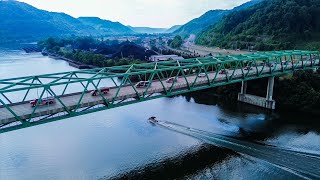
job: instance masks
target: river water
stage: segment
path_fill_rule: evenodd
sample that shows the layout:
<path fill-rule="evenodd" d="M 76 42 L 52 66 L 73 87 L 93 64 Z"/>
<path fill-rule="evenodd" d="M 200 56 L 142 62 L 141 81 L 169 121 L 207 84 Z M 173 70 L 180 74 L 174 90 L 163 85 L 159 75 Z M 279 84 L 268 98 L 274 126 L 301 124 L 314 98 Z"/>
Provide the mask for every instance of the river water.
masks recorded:
<path fill-rule="evenodd" d="M 63 120 L 7 133 L 0 134 L 0 180 L 13 179 L 124 179 L 272 179 L 299 179 L 303 177 L 283 167 L 276 166 L 265 161 L 236 151 L 229 150 L 201 139 L 148 123 L 147 119 L 151 116 L 155 116 L 162 120 L 168 121 L 204 131 L 237 138 L 241 140 L 276 146 L 320 155 L 320 118 L 297 113 L 272 113 L 250 106 L 239 103 L 221 100 L 208 91 L 170 98 L 163 98 Z M 26 54 L 18 49 L 19 48 L 0 48 L 0 79 L 14 77 L 77 70 L 63 61 L 44 57 L 40 53 Z"/>

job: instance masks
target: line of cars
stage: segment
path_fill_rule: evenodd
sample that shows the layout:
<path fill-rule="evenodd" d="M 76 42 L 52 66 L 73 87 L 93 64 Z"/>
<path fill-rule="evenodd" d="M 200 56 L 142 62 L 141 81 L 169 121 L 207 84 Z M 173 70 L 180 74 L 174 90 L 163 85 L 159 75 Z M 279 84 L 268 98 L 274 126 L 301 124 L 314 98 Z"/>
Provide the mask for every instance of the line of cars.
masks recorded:
<path fill-rule="evenodd" d="M 56 103 L 56 101 L 55 97 L 51 96 L 52 97 L 43 98 L 41 99 L 37 98 L 33 100 L 32 99 L 29 103 L 31 107 L 35 107 L 37 104 L 41 106 L 46 105 L 51 105 Z M 103 94 L 107 94 L 110 90 L 110 88 L 108 87 L 101 87 L 103 88 L 99 88 L 100 92 Z M 94 90 L 90 92 L 91 96 L 96 96 L 100 93 L 99 92 L 98 90 Z"/>
<path fill-rule="evenodd" d="M 56 99 L 53 97 L 49 97 L 40 99 L 38 98 L 33 100 L 29 102 L 31 106 L 31 107 L 35 107 L 37 104 L 41 106 L 44 105 L 50 105 L 56 103 Z M 140 81 L 134 85 L 136 86 L 134 87 L 139 88 L 143 88 L 149 86 L 150 82 L 151 81 Z M 105 95 L 106 93 L 107 95 L 110 91 L 110 88 L 108 87 L 101 87 L 103 88 L 99 88 L 100 92 Z M 177 82 L 178 81 L 178 77 L 170 77 L 164 82 L 169 83 Z M 94 90 L 90 92 L 91 96 L 97 96 L 99 95 L 99 91 L 98 90 Z M 205 77 L 206 75 L 205 73 L 201 73 L 197 76 L 201 77 Z"/>
<path fill-rule="evenodd" d="M 54 104 L 56 101 L 54 97 L 46 97 L 48 98 L 38 99 L 38 98 L 31 101 L 30 102 L 31 107 L 35 107 L 37 103 L 40 105 L 45 105 Z"/>
<path fill-rule="evenodd" d="M 37 104 L 38 103 L 40 105 L 50 105 L 56 103 L 56 99 L 53 97 L 49 97 L 45 98 L 39 99 L 38 98 L 31 101 L 30 102 L 31 107 L 35 107 Z M 140 81 L 134 85 L 137 88 L 141 88 L 148 87 L 150 83 L 150 81 Z M 110 92 L 110 88 L 108 87 L 103 87 L 99 88 L 100 92 L 104 95 L 109 93 Z M 178 81 L 179 78 L 177 77 L 170 77 L 164 82 L 168 83 L 172 83 L 171 84 Z M 99 95 L 99 91 L 98 90 L 94 90 L 90 92 L 91 96 L 97 96 Z M 205 73 L 200 73 L 199 72 L 198 77 L 202 78 L 207 76 L 207 74 Z M 224 69 L 219 72 L 219 74 L 227 74 L 228 72 L 228 71 Z M 251 67 L 247 67 L 245 68 L 249 68 Z"/>
<path fill-rule="evenodd" d="M 35 107 L 37 104 L 38 103 L 40 105 L 48 105 L 56 103 L 56 101 L 54 97 L 46 97 L 48 98 L 38 99 L 38 98 L 31 101 L 30 102 L 31 107 Z M 140 81 L 134 85 L 137 88 L 141 88 L 148 87 L 150 83 L 150 81 Z M 177 82 L 179 78 L 177 77 L 170 77 L 164 82 L 168 83 L 172 83 Z M 99 89 L 102 94 L 108 94 L 110 90 L 110 88 L 108 87 L 103 87 Z M 90 92 L 92 96 L 96 96 L 100 93 L 99 92 L 98 90 L 94 90 Z M 219 74 L 228 74 L 228 70 L 226 69 L 224 69 L 219 71 Z M 251 65 L 253 66 L 247 66 L 243 69 L 245 70 L 249 70 L 247 71 L 254 69 L 251 67 L 255 67 L 255 65 Z M 199 72 L 198 77 L 202 78 L 207 76 L 207 74 L 205 73 L 200 73 Z M 269 67 L 274 67 L 274 64 L 272 63 L 266 63 L 266 66 Z M 287 61 L 281 61 L 282 64 L 287 65 L 290 63 Z M 312 63 L 315 63 L 315 60 L 313 59 L 310 60 L 314 62 Z"/>

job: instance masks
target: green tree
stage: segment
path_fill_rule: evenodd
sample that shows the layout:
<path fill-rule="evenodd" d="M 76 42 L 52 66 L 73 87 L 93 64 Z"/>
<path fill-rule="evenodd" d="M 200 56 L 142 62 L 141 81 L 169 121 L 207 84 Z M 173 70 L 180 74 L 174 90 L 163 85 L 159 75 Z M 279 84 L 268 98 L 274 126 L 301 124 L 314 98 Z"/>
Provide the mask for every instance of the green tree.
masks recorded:
<path fill-rule="evenodd" d="M 180 48 L 183 42 L 182 37 L 179 35 L 177 35 L 177 37 L 176 35 L 170 44 L 170 47 L 175 48 Z"/>

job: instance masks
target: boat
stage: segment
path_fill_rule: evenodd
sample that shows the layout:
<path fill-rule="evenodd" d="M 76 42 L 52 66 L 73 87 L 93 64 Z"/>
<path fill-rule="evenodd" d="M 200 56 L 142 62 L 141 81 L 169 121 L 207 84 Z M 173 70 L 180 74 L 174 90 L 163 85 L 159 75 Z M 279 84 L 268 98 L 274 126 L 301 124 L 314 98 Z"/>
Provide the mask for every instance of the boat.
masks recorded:
<path fill-rule="evenodd" d="M 157 118 L 153 116 L 149 118 L 148 121 L 153 124 L 160 122 L 159 121 L 155 119 Z"/>

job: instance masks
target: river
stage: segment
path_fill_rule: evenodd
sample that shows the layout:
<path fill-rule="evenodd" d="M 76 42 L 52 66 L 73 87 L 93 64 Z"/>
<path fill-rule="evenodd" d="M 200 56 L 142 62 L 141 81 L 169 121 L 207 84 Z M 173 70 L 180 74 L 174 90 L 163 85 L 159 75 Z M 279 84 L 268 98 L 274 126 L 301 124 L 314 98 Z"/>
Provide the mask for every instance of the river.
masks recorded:
<path fill-rule="evenodd" d="M 0 180 L 25 179 L 29 180 L 42 179 L 129 179 L 269 179 L 273 178 L 292 179 L 305 178 L 284 167 L 280 167 L 254 157 L 216 145 L 199 138 L 148 123 L 147 119 L 151 116 L 155 116 L 162 120 L 168 121 L 203 131 L 231 137 L 250 142 L 256 142 L 313 154 L 320 155 L 320 117 L 309 117 L 304 114 L 292 113 L 270 113 L 257 108 L 239 103 L 223 101 L 207 91 L 170 98 L 163 98 L 81 116 L 11 132 L 0 134 Z M 5 78 L 77 70 L 64 61 L 43 57 L 40 53 L 26 54 L 17 48 L 0 48 L 0 79 Z"/>

